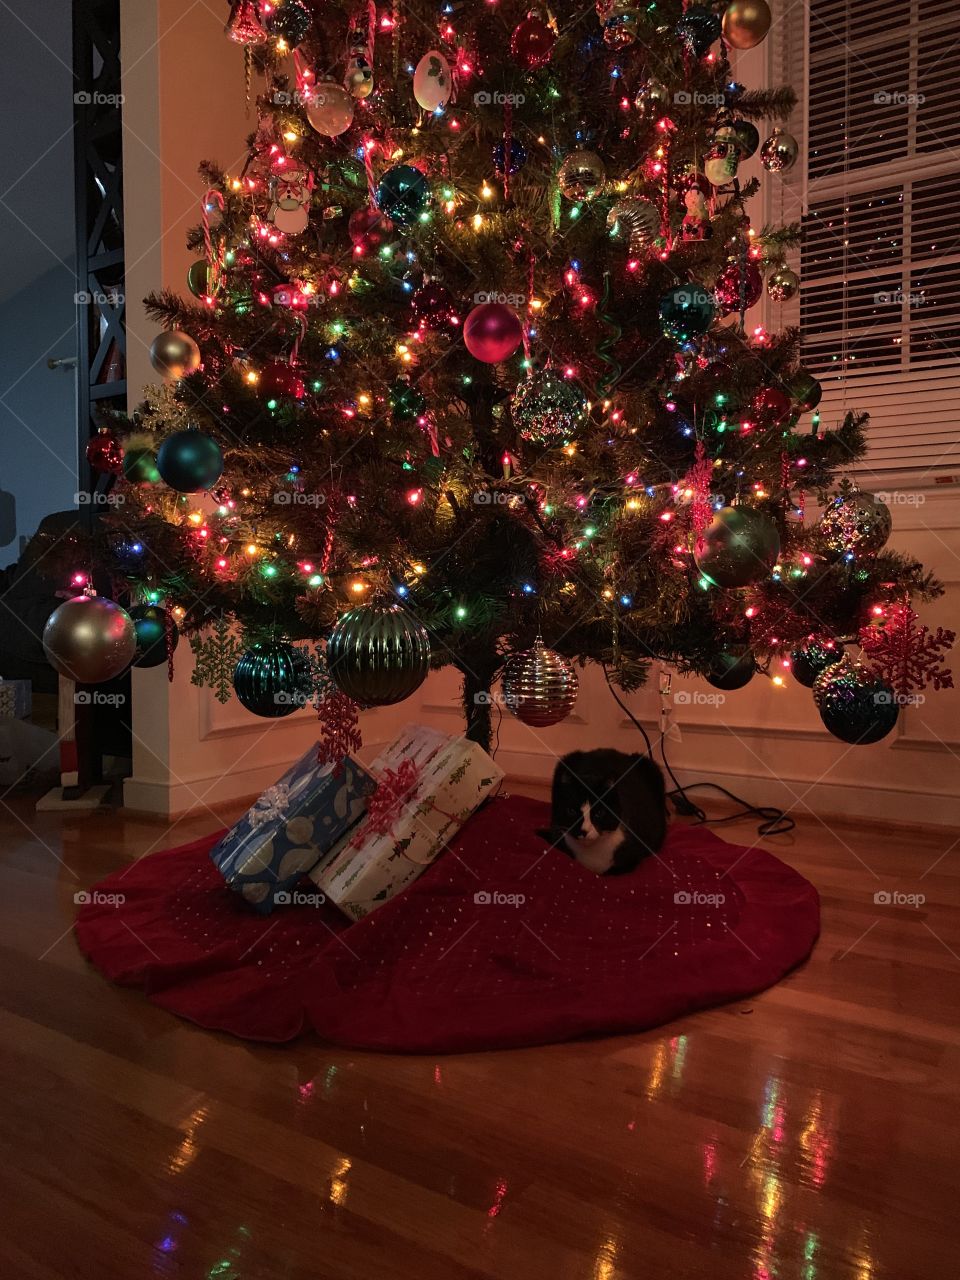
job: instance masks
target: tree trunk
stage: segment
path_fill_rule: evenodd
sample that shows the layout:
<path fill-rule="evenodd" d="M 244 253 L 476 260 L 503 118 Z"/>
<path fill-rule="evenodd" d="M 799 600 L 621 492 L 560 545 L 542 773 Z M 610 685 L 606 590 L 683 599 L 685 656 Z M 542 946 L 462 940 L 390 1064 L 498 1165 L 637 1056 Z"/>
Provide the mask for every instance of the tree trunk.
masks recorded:
<path fill-rule="evenodd" d="M 491 688 L 500 664 L 500 659 L 495 650 L 483 652 L 472 651 L 468 656 L 462 658 L 458 666 L 463 674 L 463 706 L 466 725 L 465 736 L 479 745 L 486 751 L 490 751 L 492 739 L 492 724 L 493 694 Z"/>

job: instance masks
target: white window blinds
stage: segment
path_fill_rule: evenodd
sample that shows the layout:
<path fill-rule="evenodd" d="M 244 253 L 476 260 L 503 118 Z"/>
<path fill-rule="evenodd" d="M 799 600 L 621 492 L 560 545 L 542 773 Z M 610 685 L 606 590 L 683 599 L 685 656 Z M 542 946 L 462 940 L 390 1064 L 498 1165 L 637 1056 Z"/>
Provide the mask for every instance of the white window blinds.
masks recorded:
<path fill-rule="evenodd" d="M 810 0 L 807 10 L 806 203 L 801 258 L 803 361 L 823 381 L 822 425 L 834 426 L 849 408 L 870 412 L 870 454 L 858 471 L 865 485 L 898 480 L 920 486 L 960 479 L 960 4 L 955 0 Z"/>

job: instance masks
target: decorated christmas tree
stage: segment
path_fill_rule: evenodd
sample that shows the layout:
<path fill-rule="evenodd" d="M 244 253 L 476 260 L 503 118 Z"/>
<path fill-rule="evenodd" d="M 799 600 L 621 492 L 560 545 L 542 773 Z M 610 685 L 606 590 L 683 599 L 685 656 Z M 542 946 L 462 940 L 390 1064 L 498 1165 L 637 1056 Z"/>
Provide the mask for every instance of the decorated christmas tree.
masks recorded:
<path fill-rule="evenodd" d="M 129 422 L 106 424 L 89 457 L 125 496 L 100 519 L 85 553 L 138 608 L 156 659 L 180 628 L 196 645 L 196 679 L 268 716 L 314 700 L 336 751 L 351 742 L 357 706 L 397 701 L 415 691 L 432 664 L 461 670 L 468 735 L 489 742 L 491 687 L 501 674 L 510 708 L 533 725 L 556 723 L 573 705 L 576 661 L 600 663 L 620 689 L 636 689 L 659 660 L 730 689 L 789 665 L 817 690 L 825 723 L 842 738 L 871 741 L 889 730 L 908 691 L 843 651 L 863 631 L 903 625 L 910 600 L 940 591 L 917 563 L 884 549 L 891 525 L 886 507 L 842 478 L 865 452 L 865 414 L 821 424 L 818 381 L 804 368 L 798 332 L 767 333 L 749 316 L 764 292 L 783 302 L 800 288 L 787 260 L 800 228 L 750 222 L 759 180 L 741 181 L 738 166 L 759 151 L 765 182 L 779 183 L 798 155 L 785 123 L 796 101 L 789 87 L 754 92 L 737 82 L 730 58 L 764 41 L 772 18 L 765 0 L 706 5 L 612 0 L 529 9 L 505 0 L 415 0 L 391 7 L 315 0 L 235 0 L 225 33 L 243 49 L 253 130 L 244 168 L 229 174 L 206 162 L 188 293 L 158 292 L 148 304 L 162 331 L 151 354 L 164 379 Z M 69 667 L 70 627 L 47 644 L 54 661 Z M 805 500 L 828 502 L 823 519 L 804 522 Z"/>

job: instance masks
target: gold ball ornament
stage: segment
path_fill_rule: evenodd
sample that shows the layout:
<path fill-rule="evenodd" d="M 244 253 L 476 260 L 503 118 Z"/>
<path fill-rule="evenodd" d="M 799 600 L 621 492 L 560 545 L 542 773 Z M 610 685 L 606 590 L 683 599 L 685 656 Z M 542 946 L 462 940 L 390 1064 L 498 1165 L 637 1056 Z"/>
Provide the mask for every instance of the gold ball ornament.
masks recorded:
<path fill-rule="evenodd" d="M 800 279 L 796 272 L 785 266 L 780 266 L 769 275 L 766 284 L 767 293 L 774 302 L 783 303 L 791 300 L 799 293 Z"/>
<path fill-rule="evenodd" d="M 558 653 L 545 647 L 539 636 L 531 649 L 516 655 L 509 661 L 502 677 L 504 700 L 515 716 L 525 724 L 539 728 L 552 726 L 566 718 L 574 708 L 578 693 L 579 682 L 572 663 Z"/>
<path fill-rule="evenodd" d="M 562 195 L 573 201 L 592 201 L 603 189 L 606 177 L 604 165 L 600 157 L 594 152 L 586 150 L 578 150 L 567 155 L 560 167 L 558 174 L 558 182 Z"/>
<path fill-rule="evenodd" d="M 201 354 L 196 342 L 189 334 L 178 330 L 160 332 L 154 340 L 150 349 L 150 361 L 155 371 L 164 377 L 176 380 L 185 377 L 199 369 L 201 362 Z"/>
<path fill-rule="evenodd" d="M 799 155 L 799 145 L 794 137 L 781 128 L 776 128 L 771 135 L 763 144 L 760 151 L 761 162 L 767 171 L 773 173 L 780 173 L 785 172 L 792 168 Z"/>
<path fill-rule="evenodd" d="M 772 20 L 771 10 L 765 0 L 733 0 L 724 13 L 722 21 L 722 34 L 725 41 L 730 47 L 743 50 L 754 48 L 764 40 L 770 29 Z"/>
<path fill-rule="evenodd" d="M 59 674 L 80 684 L 95 684 L 110 680 L 125 670 L 137 654 L 137 635 L 135 625 L 128 613 L 113 601 L 93 594 L 82 594 L 64 602 L 50 615 L 45 626 L 42 641 L 47 659 Z"/>

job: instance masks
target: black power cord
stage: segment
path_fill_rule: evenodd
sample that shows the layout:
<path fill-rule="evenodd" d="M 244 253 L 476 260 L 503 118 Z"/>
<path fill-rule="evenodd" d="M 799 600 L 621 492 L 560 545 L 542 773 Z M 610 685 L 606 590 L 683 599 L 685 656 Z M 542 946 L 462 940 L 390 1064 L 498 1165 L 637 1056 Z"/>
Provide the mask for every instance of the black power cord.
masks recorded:
<path fill-rule="evenodd" d="M 681 785 L 672 768 L 666 754 L 664 735 L 659 740 L 660 753 L 666 771 L 674 786 L 674 790 L 668 793 L 667 798 L 673 803 L 676 813 L 696 819 L 694 825 L 722 825 L 754 814 L 763 820 L 758 824 L 758 835 L 765 836 L 784 834 L 795 828 L 795 820 L 783 811 L 773 806 L 759 806 L 751 804 L 719 784 L 708 782 L 703 782 Z M 739 811 L 721 818 L 710 819 L 702 808 L 687 795 L 689 791 L 706 788 L 716 790 L 742 807 Z M 646 753 L 652 760 L 654 756 L 653 746 L 645 728 L 621 698 L 611 681 L 606 664 L 601 664 L 608 688 L 618 705 L 642 735 L 646 745 Z"/>

